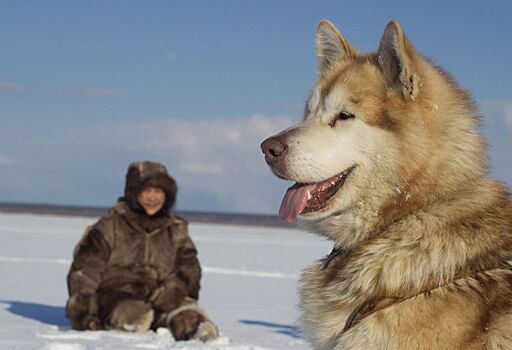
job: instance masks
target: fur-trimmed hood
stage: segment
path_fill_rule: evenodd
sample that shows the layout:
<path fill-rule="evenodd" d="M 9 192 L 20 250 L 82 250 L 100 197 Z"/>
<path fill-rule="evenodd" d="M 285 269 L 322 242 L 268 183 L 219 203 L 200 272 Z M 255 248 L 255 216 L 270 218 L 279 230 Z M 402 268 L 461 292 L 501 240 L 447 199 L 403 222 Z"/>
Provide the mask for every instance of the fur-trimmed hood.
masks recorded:
<path fill-rule="evenodd" d="M 177 186 L 175 180 L 169 175 L 165 166 L 159 163 L 147 161 L 141 161 L 130 164 L 126 176 L 124 196 L 122 199 L 130 208 L 137 212 L 145 212 L 136 199 L 141 191 L 148 187 L 156 187 L 161 189 L 165 192 L 166 198 L 164 205 L 157 215 L 166 215 L 175 203 L 177 191 Z"/>

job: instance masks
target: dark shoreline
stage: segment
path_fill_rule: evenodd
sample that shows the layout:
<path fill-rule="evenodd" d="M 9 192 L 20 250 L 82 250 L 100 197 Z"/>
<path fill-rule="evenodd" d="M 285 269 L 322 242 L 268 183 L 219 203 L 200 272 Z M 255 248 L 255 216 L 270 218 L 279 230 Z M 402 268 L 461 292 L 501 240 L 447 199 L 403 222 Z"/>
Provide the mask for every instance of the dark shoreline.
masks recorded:
<path fill-rule="evenodd" d="M 214 212 L 188 211 L 177 210 L 176 213 L 191 222 L 198 223 L 231 224 L 236 225 L 264 226 L 269 227 L 282 227 L 293 228 L 293 226 L 285 224 L 275 215 L 234 213 Z M 106 214 L 109 208 L 105 207 L 65 205 L 44 204 L 22 203 L 0 202 L 0 212 L 7 213 L 22 213 L 46 215 L 78 216 L 81 217 L 99 217 Z"/>

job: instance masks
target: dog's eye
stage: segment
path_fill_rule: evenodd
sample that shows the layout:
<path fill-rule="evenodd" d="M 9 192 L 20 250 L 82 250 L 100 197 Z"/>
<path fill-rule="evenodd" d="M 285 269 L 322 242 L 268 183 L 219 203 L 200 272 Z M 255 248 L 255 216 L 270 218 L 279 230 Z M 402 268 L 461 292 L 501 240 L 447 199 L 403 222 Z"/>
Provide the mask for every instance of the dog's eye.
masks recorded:
<path fill-rule="evenodd" d="M 346 120 L 355 118 L 355 115 L 352 114 L 347 112 L 340 112 L 329 122 L 329 126 L 334 127 L 335 127 L 337 121 L 342 120 Z"/>

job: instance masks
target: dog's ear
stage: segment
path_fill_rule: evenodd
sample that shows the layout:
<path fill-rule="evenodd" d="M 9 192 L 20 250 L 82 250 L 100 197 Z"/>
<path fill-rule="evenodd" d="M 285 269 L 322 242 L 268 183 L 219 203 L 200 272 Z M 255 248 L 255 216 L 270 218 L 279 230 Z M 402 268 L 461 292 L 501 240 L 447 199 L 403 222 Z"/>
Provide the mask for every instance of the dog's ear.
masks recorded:
<path fill-rule="evenodd" d="M 386 27 L 381 40 L 378 55 L 379 62 L 383 67 L 384 73 L 389 84 L 393 86 L 400 85 L 403 96 L 407 99 L 415 100 L 419 92 L 419 83 L 420 79 L 415 69 L 413 60 L 416 53 L 414 47 L 412 46 L 403 32 L 402 28 L 398 21 L 392 20 Z"/>
<path fill-rule="evenodd" d="M 343 37 L 335 26 L 329 20 L 321 20 L 318 26 L 316 36 L 316 48 L 317 66 L 318 74 L 320 78 L 326 73 L 334 62 L 345 56 L 353 56 L 357 54 L 357 50 L 351 46 L 349 42 Z"/>

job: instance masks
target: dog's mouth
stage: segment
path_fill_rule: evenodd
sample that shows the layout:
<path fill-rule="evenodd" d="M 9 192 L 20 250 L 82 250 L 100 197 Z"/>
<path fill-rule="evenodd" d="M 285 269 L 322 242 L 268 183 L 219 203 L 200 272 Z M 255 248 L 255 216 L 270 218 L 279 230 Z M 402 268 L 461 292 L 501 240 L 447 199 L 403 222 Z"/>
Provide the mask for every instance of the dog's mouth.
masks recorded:
<path fill-rule="evenodd" d="M 356 166 L 352 166 L 341 173 L 335 176 L 321 182 L 308 184 L 300 183 L 296 183 L 288 189 L 283 199 L 279 212 L 280 218 L 284 221 L 291 223 L 295 222 L 300 214 L 305 213 L 314 212 L 324 208 L 332 197 L 339 191 L 354 168 Z"/>

